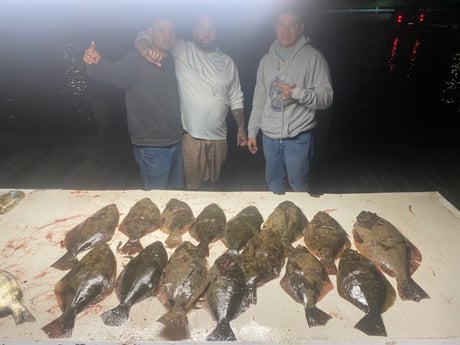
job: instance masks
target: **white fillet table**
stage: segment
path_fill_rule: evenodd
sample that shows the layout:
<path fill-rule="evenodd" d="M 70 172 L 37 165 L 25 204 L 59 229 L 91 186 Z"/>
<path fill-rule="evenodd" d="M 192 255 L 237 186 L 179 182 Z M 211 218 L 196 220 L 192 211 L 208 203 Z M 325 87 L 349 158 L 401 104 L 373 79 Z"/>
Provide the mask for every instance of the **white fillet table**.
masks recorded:
<path fill-rule="evenodd" d="M 335 288 L 316 305 L 331 315 L 332 319 L 324 326 L 309 328 L 305 319 L 303 307 L 292 300 L 280 287 L 279 281 L 284 274 L 284 267 L 279 277 L 257 289 L 258 302 L 230 323 L 239 343 L 318 344 L 379 344 L 392 345 L 415 344 L 460 344 L 460 212 L 436 192 L 351 194 L 327 194 L 315 198 L 303 193 L 288 193 L 284 195 L 275 195 L 269 192 L 212 192 L 117 190 L 27 190 L 25 198 L 9 212 L 0 216 L 0 268 L 8 271 L 16 276 L 24 295 L 23 302 L 36 318 L 36 322 L 16 325 L 11 316 L 0 318 L 0 345 L 15 345 L 35 343 L 42 344 L 147 344 L 191 342 L 209 344 L 205 339 L 216 324 L 205 308 L 192 309 L 188 314 L 190 334 L 186 339 L 168 337 L 163 331 L 163 325 L 155 321 L 166 311 L 155 296 L 133 305 L 128 323 L 120 327 L 105 326 L 100 317 L 101 313 L 119 304 L 114 292 L 97 304 L 78 314 L 72 336 L 64 339 L 50 339 L 40 328 L 61 315 L 53 290 L 55 283 L 67 273 L 53 268 L 49 265 L 66 252 L 61 244 L 67 231 L 107 204 L 115 202 L 120 212 L 120 223 L 133 204 L 144 197 L 150 197 L 161 210 L 169 199 L 173 197 L 188 202 L 196 217 L 207 204 L 215 202 L 223 209 L 228 220 L 246 206 L 257 206 L 265 220 L 281 201 L 290 200 L 301 208 L 309 220 L 319 211 L 328 211 L 348 233 L 352 242 L 351 231 L 357 215 L 363 210 L 374 212 L 391 222 L 420 249 L 424 260 L 412 278 L 432 297 L 419 302 L 403 301 L 398 297 L 392 307 L 382 315 L 388 337 L 369 337 L 352 326 L 365 314 L 337 294 L 335 276 L 330 276 Z M 117 230 L 109 243 L 117 259 L 118 274 L 130 259 L 116 252 L 117 245 L 128 240 L 125 235 Z M 209 266 L 227 248 L 219 241 L 210 245 Z M 164 241 L 167 235 L 158 230 L 141 239 L 144 246 L 156 240 Z M 187 232 L 182 238 L 197 243 Z M 387 276 L 391 284 L 396 287 L 395 280 Z M 302 238 L 293 245 L 304 243 Z"/>

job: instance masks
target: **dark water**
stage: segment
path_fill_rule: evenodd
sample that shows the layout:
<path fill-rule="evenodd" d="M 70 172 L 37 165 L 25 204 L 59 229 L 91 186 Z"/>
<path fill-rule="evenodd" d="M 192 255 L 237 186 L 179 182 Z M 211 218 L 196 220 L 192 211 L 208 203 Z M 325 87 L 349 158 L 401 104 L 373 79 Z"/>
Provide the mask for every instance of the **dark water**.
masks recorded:
<path fill-rule="evenodd" d="M 427 146 L 434 142 L 457 143 L 454 121 L 459 114 L 460 104 L 459 67 L 460 41 L 458 32 L 437 28 L 395 28 L 387 16 L 381 15 L 318 14 L 309 13 L 306 31 L 311 37 L 314 45 L 321 50 L 329 62 L 335 91 L 335 101 L 330 110 L 320 112 L 319 149 L 390 142 L 409 141 Z M 70 2 L 65 6 L 52 2 L 32 5 L 27 2 L 7 2 L 0 5 L 2 12 L 0 47 L 1 84 L 0 89 L 0 131 L 12 129 L 21 131 L 64 132 L 76 134 L 96 134 L 96 126 L 90 99 L 96 96 L 107 100 L 112 131 L 126 131 L 123 92 L 113 87 L 103 86 L 87 79 L 81 57 L 90 40 L 96 40 L 98 49 L 104 57 L 114 61 L 133 48 L 133 40 L 137 31 L 147 26 L 150 11 L 154 8 L 134 2 L 129 6 L 116 3 L 105 6 L 92 6 Z M 220 23 L 220 45 L 237 63 L 246 100 L 246 116 L 249 116 L 257 66 L 260 58 L 267 50 L 274 37 L 269 10 L 257 10 L 256 5 L 243 7 L 222 8 L 217 12 Z M 197 10 L 187 6 L 171 7 L 178 20 L 179 37 L 189 38 L 191 25 L 188 15 Z M 230 120 L 230 142 L 234 129 Z"/>

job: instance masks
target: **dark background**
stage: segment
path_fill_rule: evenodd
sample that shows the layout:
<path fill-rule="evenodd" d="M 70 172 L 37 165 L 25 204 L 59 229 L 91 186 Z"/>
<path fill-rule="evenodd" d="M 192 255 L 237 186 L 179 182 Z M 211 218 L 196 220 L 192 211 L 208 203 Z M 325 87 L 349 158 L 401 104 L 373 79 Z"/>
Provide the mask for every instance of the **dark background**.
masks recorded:
<path fill-rule="evenodd" d="M 277 1 L 232 1 L 228 0 L 202 1 L 171 1 L 167 7 L 159 1 L 6 1 L 1 4 L 0 42 L 1 60 L 0 126 L 49 130 L 92 130 L 92 110 L 87 102 L 88 98 L 101 95 L 110 101 L 112 123 L 115 128 L 124 130 L 124 113 L 122 92 L 114 88 L 101 86 L 86 78 L 81 56 L 91 40 L 95 40 L 98 49 L 105 58 L 115 61 L 132 49 L 136 32 L 145 28 L 153 14 L 161 11 L 171 13 L 177 21 L 178 36 L 186 39 L 190 38 L 193 17 L 205 9 L 218 17 L 221 48 L 236 60 L 246 100 L 246 111 L 249 115 L 258 62 L 273 40 L 273 18 Z M 306 8 L 306 34 L 310 36 L 314 45 L 324 53 L 330 65 L 336 96 L 334 104 L 330 111 L 335 130 L 333 137 L 377 136 L 381 139 L 410 136 L 423 140 L 427 132 L 452 134 L 451 107 L 444 105 L 442 91 L 451 74 L 453 56 L 458 49 L 458 33 L 454 30 L 445 30 L 430 27 L 418 30 L 410 27 L 396 29 L 390 15 L 328 13 L 313 3 Z M 439 134 L 442 140 L 447 134 Z"/>
<path fill-rule="evenodd" d="M 317 175 L 323 176 L 322 189 L 326 192 L 376 191 L 374 187 L 366 183 L 354 188 L 345 187 L 338 176 L 346 169 L 350 175 L 364 160 L 370 169 L 379 170 L 379 164 L 392 157 L 394 176 L 398 175 L 406 162 L 415 155 L 441 156 L 445 152 L 450 165 L 459 151 L 457 118 L 460 110 L 460 45 L 458 21 L 452 19 L 455 9 L 444 12 L 444 16 L 428 14 L 424 25 L 395 25 L 393 13 L 352 12 L 340 11 L 324 2 L 305 1 L 306 33 L 329 62 L 335 95 L 333 107 L 318 113 L 315 164 L 319 168 Z M 129 156 L 129 143 L 127 139 L 123 91 L 113 87 L 98 84 L 87 78 L 81 58 L 90 41 L 94 39 L 103 57 L 115 61 L 134 48 L 133 43 L 137 31 L 146 29 L 153 14 L 164 11 L 173 15 L 177 23 L 178 36 L 187 39 L 191 37 L 194 16 L 205 11 L 216 15 L 219 27 L 219 45 L 238 65 L 245 101 L 246 121 L 249 116 L 258 63 L 274 39 L 273 18 L 278 0 L 235 1 L 225 0 L 200 1 L 196 0 L 163 2 L 155 1 L 7 1 L 0 2 L 0 134 L 10 135 L 1 142 L 0 159 L 12 158 L 12 146 L 20 147 L 11 138 L 47 138 L 96 137 L 98 132 L 91 100 L 95 97 L 106 101 L 110 122 L 110 134 L 126 145 Z M 235 127 L 229 117 L 229 161 L 222 179 L 233 189 L 263 189 L 263 157 L 251 157 L 246 150 L 234 146 Z M 459 171 L 456 166 L 449 173 L 454 184 L 454 195 L 460 190 Z M 412 187 L 394 183 L 376 190 L 407 190 Z M 125 162 L 136 170 L 135 164 L 128 155 Z M 336 163 L 348 160 L 348 165 Z M 422 184 L 419 189 L 429 188 Z M 21 147 L 27 147 L 23 140 Z"/>

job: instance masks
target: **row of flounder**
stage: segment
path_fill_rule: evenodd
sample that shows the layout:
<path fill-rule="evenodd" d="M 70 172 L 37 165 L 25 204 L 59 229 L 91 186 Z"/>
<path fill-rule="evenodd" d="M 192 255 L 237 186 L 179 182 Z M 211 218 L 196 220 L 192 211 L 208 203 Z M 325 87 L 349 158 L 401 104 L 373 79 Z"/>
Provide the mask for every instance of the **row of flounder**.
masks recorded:
<path fill-rule="evenodd" d="M 318 212 L 310 222 L 298 206 L 288 200 L 280 203 L 268 217 L 265 222 L 256 207 L 248 206 L 227 222 L 224 212 L 217 204 L 210 204 L 195 218 L 191 209 L 185 202 L 175 199 L 169 200 L 162 213 L 150 199 L 144 198 L 133 206 L 119 226 L 119 230 L 128 236 L 128 241 L 117 250 L 123 254 L 136 255 L 116 278 L 116 260 L 107 243 L 112 237 L 119 221 L 117 205 L 111 204 L 101 209 L 68 232 L 64 241 L 68 252 L 51 266 L 60 269 L 72 269 L 55 285 L 55 293 L 62 315 L 41 329 L 51 338 L 68 337 L 72 334 L 76 315 L 112 292 L 114 288 L 120 304 L 100 315 L 105 325 L 118 326 L 128 322 L 131 305 L 155 295 L 168 311 L 158 319 L 166 328 L 181 329 L 188 336 L 187 312 L 203 297 L 217 326 L 208 336 L 207 340 L 237 340 L 229 323 L 257 301 L 256 291 L 258 287 L 278 277 L 287 259 L 285 274 L 280 281 L 281 288 L 295 301 L 303 305 L 308 326 L 325 325 L 331 316 L 315 306 L 333 287 L 329 275 L 336 275 L 338 293 L 344 298 L 367 314 L 354 326 L 367 334 L 387 336 L 381 316 L 394 302 L 396 294 L 383 272 L 395 278 L 399 295 L 402 300 L 418 301 L 429 296 L 410 277 L 421 262 L 421 253 L 392 224 L 373 213 L 364 211 L 359 214 L 353 228 L 353 238 L 358 251 L 352 250 L 348 236 L 339 223 L 326 212 Z M 175 249 L 169 258 L 163 243 L 157 241 L 143 248 L 140 243 L 142 237 L 158 229 L 168 234 L 165 245 Z M 221 239 L 228 249 L 218 257 L 209 269 L 207 261 L 210 243 Z M 187 230 L 198 243 L 197 247 L 189 241 L 182 242 L 182 236 Z M 303 237 L 305 245 L 293 247 L 292 243 Z M 91 249 L 79 262 L 76 254 Z M 6 305 L 1 298 L 0 310 L 13 304 Z"/>

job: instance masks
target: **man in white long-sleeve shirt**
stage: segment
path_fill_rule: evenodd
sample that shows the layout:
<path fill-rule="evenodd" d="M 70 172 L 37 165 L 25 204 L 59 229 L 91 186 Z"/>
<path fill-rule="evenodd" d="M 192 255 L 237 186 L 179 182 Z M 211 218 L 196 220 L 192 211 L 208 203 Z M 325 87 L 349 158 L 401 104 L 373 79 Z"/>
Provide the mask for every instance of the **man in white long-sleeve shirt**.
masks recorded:
<path fill-rule="evenodd" d="M 230 108 L 237 125 L 237 146 L 246 146 L 247 134 L 244 121 L 243 100 L 243 95 L 236 65 L 231 58 L 219 49 L 216 42 L 217 37 L 214 19 L 206 14 L 198 18 L 193 33 L 193 42 L 178 40 L 170 52 L 175 60 L 183 125 L 186 132 L 183 137 L 184 170 L 187 188 L 192 189 L 198 189 L 206 181 L 214 182 L 218 180 L 222 166 L 227 156 L 227 128 L 226 117 Z M 161 64 L 162 55 L 152 50 L 147 36 L 142 32 L 137 35 L 135 46 L 150 62 Z"/>

